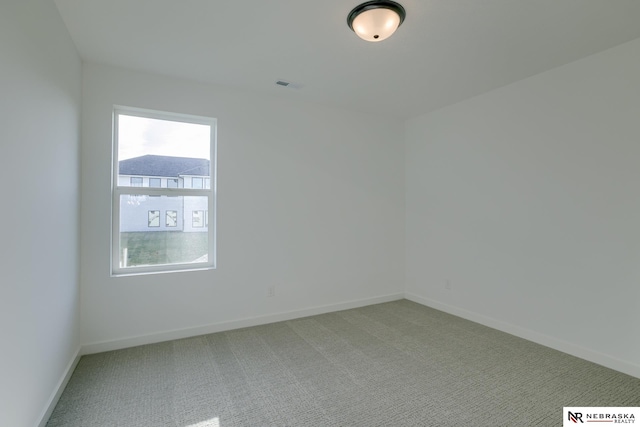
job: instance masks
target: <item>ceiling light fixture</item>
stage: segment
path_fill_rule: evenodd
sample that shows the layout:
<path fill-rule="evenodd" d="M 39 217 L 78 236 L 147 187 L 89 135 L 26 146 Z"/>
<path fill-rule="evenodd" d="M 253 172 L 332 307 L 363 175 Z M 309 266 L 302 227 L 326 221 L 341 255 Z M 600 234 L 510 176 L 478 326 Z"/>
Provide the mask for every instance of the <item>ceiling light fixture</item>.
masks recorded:
<path fill-rule="evenodd" d="M 406 13 L 403 6 L 393 1 L 368 1 L 354 8 L 349 14 L 347 18 L 348 26 L 361 38 L 367 41 L 376 42 L 384 40 L 392 35 L 405 19 Z"/>

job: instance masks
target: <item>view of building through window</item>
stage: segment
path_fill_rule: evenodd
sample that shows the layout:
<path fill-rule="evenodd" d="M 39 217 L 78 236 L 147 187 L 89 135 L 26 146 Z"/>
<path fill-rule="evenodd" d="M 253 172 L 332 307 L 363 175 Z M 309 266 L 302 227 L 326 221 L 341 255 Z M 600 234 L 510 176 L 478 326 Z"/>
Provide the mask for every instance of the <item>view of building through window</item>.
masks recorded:
<path fill-rule="evenodd" d="M 212 135 L 215 131 L 215 120 L 178 116 L 173 121 L 167 113 L 142 112 L 116 109 L 116 116 L 114 142 L 116 149 L 114 204 L 114 250 L 112 262 L 114 273 L 125 273 L 132 270 L 146 272 L 214 266 L 214 231 L 209 225 L 210 211 L 214 210 L 215 196 L 211 185 L 215 163 L 211 161 L 214 151 Z"/>

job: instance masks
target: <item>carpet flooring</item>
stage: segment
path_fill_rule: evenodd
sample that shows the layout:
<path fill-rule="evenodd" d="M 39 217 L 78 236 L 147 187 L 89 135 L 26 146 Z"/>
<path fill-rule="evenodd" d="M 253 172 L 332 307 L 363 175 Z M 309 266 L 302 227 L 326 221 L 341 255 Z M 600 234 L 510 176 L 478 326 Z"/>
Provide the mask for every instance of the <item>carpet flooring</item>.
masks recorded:
<path fill-rule="evenodd" d="M 283 322 L 85 356 L 80 361 L 46 426 L 145 426 L 200 427 L 321 426 L 475 426 L 562 426 L 562 406 L 640 406 L 640 379 L 635 378 L 510 335 L 406 300 L 392 302 Z"/>

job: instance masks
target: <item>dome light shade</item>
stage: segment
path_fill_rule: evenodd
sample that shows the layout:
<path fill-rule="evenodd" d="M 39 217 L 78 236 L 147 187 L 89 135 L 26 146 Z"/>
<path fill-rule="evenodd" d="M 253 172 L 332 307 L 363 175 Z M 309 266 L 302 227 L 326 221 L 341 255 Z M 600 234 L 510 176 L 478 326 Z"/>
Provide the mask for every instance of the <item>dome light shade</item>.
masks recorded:
<path fill-rule="evenodd" d="M 405 9 L 398 3 L 391 1 L 370 1 L 362 4 L 353 9 L 348 15 L 347 22 L 350 28 L 361 38 L 367 41 L 376 42 L 384 40 L 393 34 L 402 23 L 406 15 Z"/>

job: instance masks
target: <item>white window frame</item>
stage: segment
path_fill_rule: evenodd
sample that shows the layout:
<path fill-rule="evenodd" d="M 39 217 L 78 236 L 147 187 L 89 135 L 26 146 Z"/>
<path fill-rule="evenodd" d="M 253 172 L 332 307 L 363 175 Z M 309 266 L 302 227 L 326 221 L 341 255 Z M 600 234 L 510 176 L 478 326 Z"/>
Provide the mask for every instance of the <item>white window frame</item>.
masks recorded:
<path fill-rule="evenodd" d="M 116 105 L 113 109 L 113 141 L 112 164 L 112 209 L 111 276 L 122 276 L 140 274 L 148 274 L 179 271 L 188 271 L 210 269 L 216 269 L 216 202 L 217 190 L 216 186 L 217 154 L 217 120 L 214 118 L 136 108 Z M 209 176 L 211 180 L 211 185 L 209 189 L 139 187 L 125 186 L 118 185 L 119 166 L 118 151 L 118 121 L 120 115 L 134 116 L 155 119 L 206 125 L 210 126 L 210 164 Z M 186 197 L 203 196 L 208 198 L 207 204 L 209 212 L 213 212 L 213 216 L 209 222 L 208 231 L 209 248 L 208 261 L 195 263 L 182 263 L 145 266 L 120 267 L 120 200 L 123 195 L 172 196 L 182 196 Z"/>

